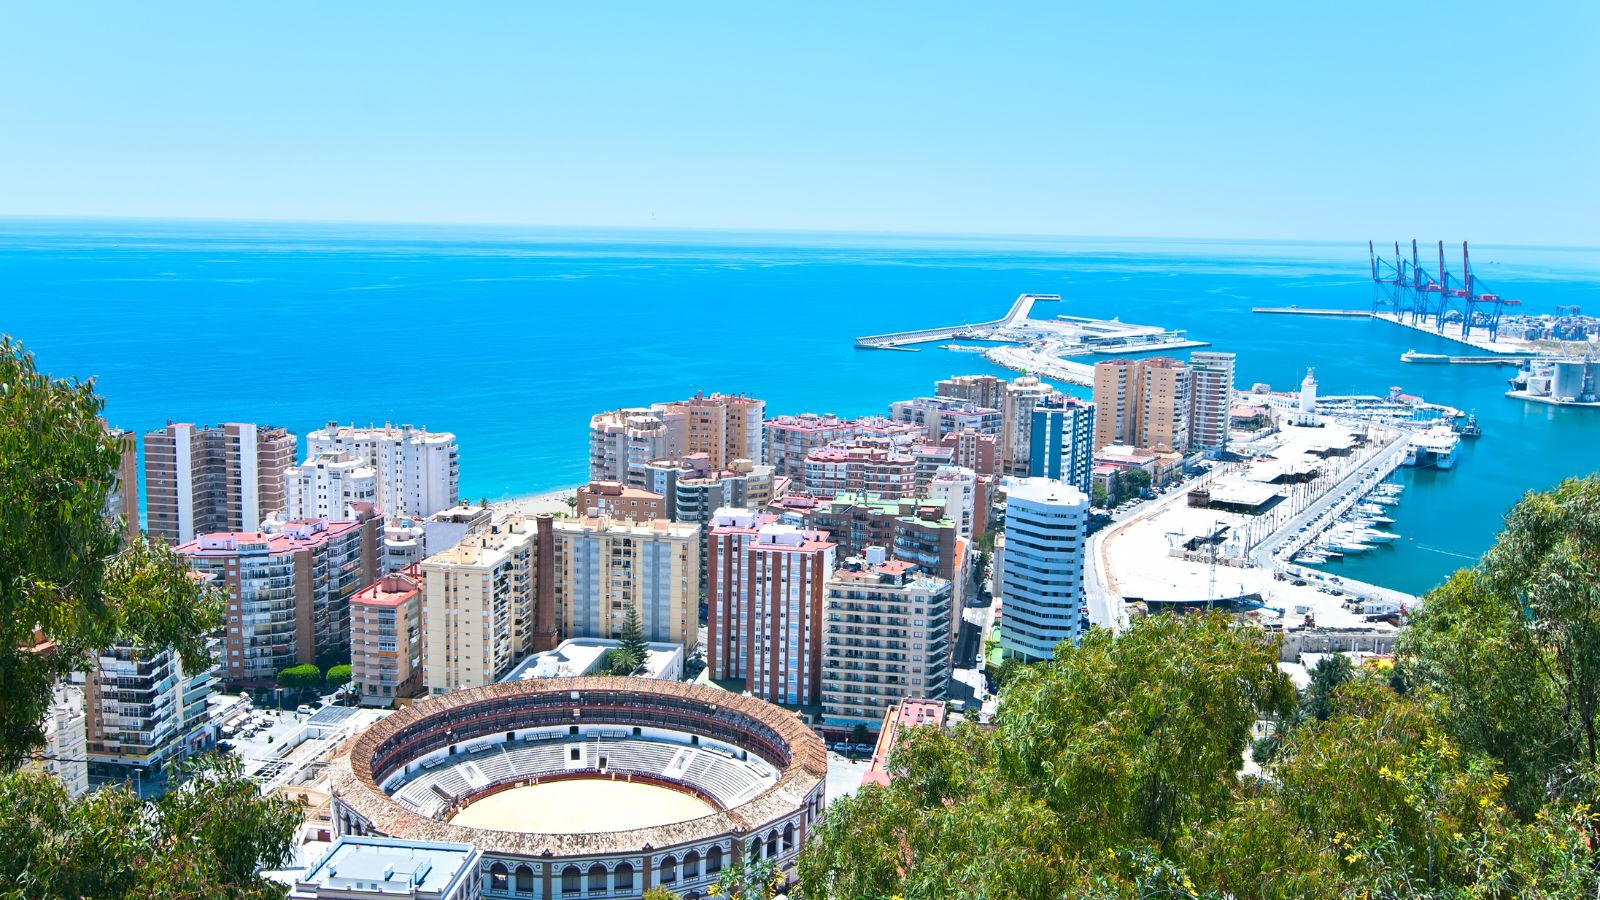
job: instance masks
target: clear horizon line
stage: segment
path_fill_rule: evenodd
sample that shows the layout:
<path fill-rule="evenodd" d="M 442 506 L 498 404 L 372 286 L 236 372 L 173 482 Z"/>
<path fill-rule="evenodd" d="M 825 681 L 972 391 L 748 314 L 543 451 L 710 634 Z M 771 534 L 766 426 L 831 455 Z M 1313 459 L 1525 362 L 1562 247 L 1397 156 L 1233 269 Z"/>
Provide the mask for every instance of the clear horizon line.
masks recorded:
<path fill-rule="evenodd" d="M 561 224 L 522 222 L 488 222 L 472 220 L 360 219 L 324 218 L 49 214 L 29 213 L 0 213 L 0 221 L 208 223 L 298 225 L 505 229 L 564 231 L 754 234 L 824 236 L 895 237 L 926 239 L 997 241 L 1105 240 L 1110 241 L 1198 242 L 1304 245 L 1340 245 L 1348 241 L 1357 245 L 1368 238 L 1294 238 L 1043 233 L 1023 232 L 967 232 L 920 230 L 842 229 L 758 226 L 627 225 L 612 224 Z M 1486 243 L 1479 246 L 1552 250 L 1600 251 L 1600 247 L 1580 244 Z"/>

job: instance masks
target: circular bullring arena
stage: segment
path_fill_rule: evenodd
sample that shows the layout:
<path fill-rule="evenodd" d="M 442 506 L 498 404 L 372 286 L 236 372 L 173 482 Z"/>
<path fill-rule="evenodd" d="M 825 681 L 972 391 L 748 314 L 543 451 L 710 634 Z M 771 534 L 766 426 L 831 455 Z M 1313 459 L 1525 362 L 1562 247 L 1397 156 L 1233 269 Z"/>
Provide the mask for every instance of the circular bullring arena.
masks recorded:
<path fill-rule="evenodd" d="M 633 899 L 657 884 L 696 900 L 737 860 L 766 860 L 787 873 L 823 805 L 827 755 L 821 740 L 794 715 L 757 699 L 700 686 L 643 679 L 581 677 L 500 683 L 428 699 L 386 717 L 352 740 L 332 765 L 334 813 L 338 833 L 475 844 L 482 852 L 481 877 L 484 897 L 540 900 Z"/>

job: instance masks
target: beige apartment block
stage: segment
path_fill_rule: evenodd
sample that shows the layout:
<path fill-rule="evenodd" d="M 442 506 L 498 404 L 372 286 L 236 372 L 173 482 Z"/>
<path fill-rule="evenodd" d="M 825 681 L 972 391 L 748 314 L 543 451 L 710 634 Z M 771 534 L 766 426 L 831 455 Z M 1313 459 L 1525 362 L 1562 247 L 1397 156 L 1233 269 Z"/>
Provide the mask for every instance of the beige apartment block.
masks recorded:
<path fill-rule="evenodd" d="M 697 642 L 699 625 L 700 559 L 700 526 L 662 520 L 640 522 L 604 516 L 587 516 L 576 519 L 564 519 L 554 522 L 555 550 L 555 601 L 559 631 L 565 638 L 618 638 L 629 606 L 637 610 L 646 641 L 676 643 L 690 650 Z"/>
<path fill-rule="evenodd" d="M 282 428 L 234 422 L 215 427 L 199 427 L 186 423 L 169 423 L 165 428 L 145 433 L 145 484 L 147 529 L 152 537 L 178 544 L 205 533 L 256 531 L 269 516 L 287 511 L 283 473 L 294 464 L 296 437 Z"/>

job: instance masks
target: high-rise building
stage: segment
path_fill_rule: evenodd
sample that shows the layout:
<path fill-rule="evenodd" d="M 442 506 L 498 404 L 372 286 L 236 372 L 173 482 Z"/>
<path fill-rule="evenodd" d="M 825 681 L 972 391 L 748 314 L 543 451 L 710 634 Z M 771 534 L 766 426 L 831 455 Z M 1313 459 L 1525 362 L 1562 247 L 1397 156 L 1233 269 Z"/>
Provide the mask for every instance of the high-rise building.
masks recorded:
<path fill-rule="evenodd" d="M 1029 470 L 1029 476 L 1050 478 L 1066 482 L 1085 492 L 1089 492 L 1094 457 L 1095 409 L 1092 404 L 1078 399 L 1059 396 L 1036 404 L 1033 413 Z"/>
<path fill-rule="evenodd" d="M 700 578 L 700 526 L 657 520 L 646 522 L 590 516 L 555 521 L 555 598 L 559 631 L 567 638 L 619 638 L 629 606 L 637 610 L 645 639 L 651 642 L 669 642 L 692 648 L 698 641 Z"/>
<path fill-rule="evenodd" d="M 1032 413 L 1038 403 L 1056 394 L 1053 387 L 1033 376 L 1022 376 L 1005 385 L 1001 399 L 1002 423 L 999 446 L 1001 474 L 1017 476 L 1027 475 L 1030 466 Z"/>
<path fill-rule="evenodd" d="M 1050 658 L 1058 642 L 1078 639 L 1089 626 L 1084 596 L 1085 546 L 1089 498 L 1075 487 L 1047 478 L 1021 478 L 1008 481 L 1003 550 L 997 550 L 1001 605 L 1000 645 L 1003 653 L 1029 662 Z"/>
<path fill-rule="evenodd" d="M 1193 373 L 1189 366 L 1169 357 L 1153 357 L 1140 360 L 1117 359 L 1097 363 L 1095 369 L 1095 450 L 1114 444 L 1124 444 L 1157 451 L 1183 453 L 1188 449 Z"/>
<path fill-rule="evenodd" d="M 776 476 L 803 480 L 805 458 L 811 450 L 841 441 L 847 441 L 861 434 L 859 423 L 829 415 L 806 413 L 796 416 L 785 416 L 769 419 L 765 422 L 766 444 L 765 462 L 773 467 Z"/>
<path fill-rule="evenodd" d="M 770 521 L 750 511 L 721 510 L 713 521 L 711 573 L 708 585 L 708 662 L 716 678 L 744 678 L 747 691 L 770 702 L 798 705 L 819 703 L 821 695 L 823 589 L 834 568 L 835 547 L 826 533 Z"/>
<path fill-rule="evenodd" d="M 750 607 L 744 602 L 751 589 L 747 582 L 750 572 L 745 553 L 746 546 L 754 542 L 761 527 L 776 521 L 776 516 L 756 510 L 731 508 L 717 509 L 707 531 L 706 552 L 707 638 L 706 657 L 708 669 L 715 680 L 744 678 L 748 668 L 748 645 L 741 640 L 749 630 Z"/>
<path fill-rule="evenodd" d="M 312 662 L 324 666 L 345 656 L 350 642 L 350 597 L 377 578 L 382 561 L 383 518 L 364 506 L 353 520 L 299 520 L 273 525 L 282 529 L 274 532 L 227 532 L 203 534 L 177 548 L 195 572 L 214 577 L 227 593 L 220 674 L 228 685 L 264 686 L 273 684 L 279 669 Z"/>
<path fill-rule="evenodd" d="M 953 645 L 951 619 L 955 614 L 949 581 L 927 574 L 912 564 L 889 560 L 883 547 L 869 547 L 863 557 L 849 557 L 827 582 L 824 606 L 823 721 L 837 726 L 871 725 L 881 719 L 887 709 L 908 697 L 942 700 L 947 694 L 951 673 Z"/>
<path fill-rule="evenodd" d="M 592 417 L 590 423 L 590 479 L 594 481 L 609 481 L 641 486 L 637 480 L 638 474 L 648 461 L 679 456 L 683 453 L 681 435 L 674 440 L 661 416 L 655 410 L 634 408 L 601 413 Z"/>
<path fill-rule="evenodd" d="M 805 492 L 814 496 L 829 497 L 844 493 L 867 493 L 890 499 L 897 499 L 914 494 L 916 487 L 916 458 L 908 453 L 881 447 L 857 446 L 832 446 L 815 449 L 806 458 Z"/>
<path fill-rule="evenodd" d="M 916 425 L 924 429 L 927 441 L 938 442 L 948 433 L 971 430 L 986 434 L 999 434 L 1004 426 L 1001 409 L 981 406 L 962 399 L 936 396 L 893 402 L 890 407 L 890 418 L 897 422 Z"/>
<path fill-rule="evenodd" d="M 999 409 L 1002 405 L 1006 381 L 992 375 L 955 376 L 936 382 L 935 391 L 937 396 L 954 398 L 967 401 L 978 406 Z"/>
<path fill-rule="evenodd" d="M 422 602 L 423 578 L 419 565 L 413 565 L 403 570 L 385 575 L 351 597 L 351 637 L 350 650 L 353 684 L 363 706 L 392 707 L 396 701 L 418 696 L 423 690 Z"/>
<path fill-rule="evenodd" d="M 966 430 L 956 433 L 946 434 L 940 444 L 953 450 L 952 464 L 969 468 L 981 476 L 992 476 L 1000 474 L 997 436 Z"/>
<path fill-rule="evenodd" d="M 543 549 L 552 542 L 549 516 L 541 516 L 532 521 L 516 517 L 467 533 L 455 546 L 425 559 L 419 567 L 423 583 L 423 655 L 424 681 L 428 694 L 438 695 L 495 682 L 528 653 L 554 646 L 553 609 L 546 613 L 539 582 L 545 578 Z"/>
<path fill-rule="evenodd" d="M 705 453 L 712 467 L 720 470 L 739 458 L 761 464 L 765 448 L 764 425 L 765 405 L 763 401 L 745 396 L 699 393 L 695 397 L 680 401 L 658 404 L 654 408 L 667 424 L 669 432 L 682 435 L 682 455 Z"/>
<path fill-rule="evenodd" d="M 1189 362 L 1193 380 L 1190 437 L 1190 447 L 1215 454 L 1225 450 L 1227 446 L 1233 397 L 1235 353 L 1198 351 L 1191 354 Z"/>
<path fill-rule="evenodd" d="M 282 428 L 241 423 L 199 428 L 189 423 L 169 423 L 165 428 L 145 433 L 145 481 L 147 529 L 152 537 L 178 544 L 204 533 L 256 530 L 270 515 L 286 511 L 283 474 L 293 463 L 297 438 Z"/>
<path fill-rule="evenodd" d="M 108 497 L 106 512 L 109 517 L 120 517 L 123 522 L 125 535 L 130 539 L 137 538 L 141 530 L 136 435 L 132 432 L 111 428 L 111 435 L 118 445 L 120 452 L 119 464 L 114 485 Z"/>
<path fill-rule="evenodd" d="M 327 426 L 307 434 L 307 458 L 340 452 L 363 462 L 375 472 L 377 506 L 386 514 L 426 517 L 459 504 L 459 457 L 455 435 L 447 432 L 435 433 L 410 425 L 357 428 L 329 422 Z"/>
<path fill-rule="evenodd" d="M 89 790 L 86 718 L 83 686 L 62 682 L 54 687 L 50 704 L 41 723 L 43 743 L 34 756 L 24 762 L 22 768 L 45 772 L 59 779 L 71 797 L 79 797 Z"/>
<path fill-rule="evenodd" d="M 886 547 L 892 558 L 911 563 L 954 583 L 957 599 L 961 600 L 965 543 L 959 536 L 957 523 L 950 516 L 943 499 L 929 498 L 887 499 L 859 493 L 847 493 L 819 503 L 801 516 L 809 527 L 829 534 L 845 557 L 860 555 L 870 546 Z"/>
<path fill-rule="evenodd" d="M 83 688 L 88 772 L 91 784 L 126 782 L 144 797 L 164 790 L 167 764 L 212 747 L 208 726 L 207 699 L 215 688 L 214 668 L 187 673 L 175 651 L 156 651 L 120 644 L 92 655 L 87 670 L 74 672 L 71 680 Z"/>
<path fill-rule="evenodd" d="M 953 522 L 960 537 L 969 539 L 982 532 L 982 510 L 978 509 L 979 489 L 979 477 L 970 469 L 957 466 L 941 466 L 929 483 L 926 494 L 930 499 L 943 501 L 945 516 Z"/>
<path fill-rule="evenodd" d="M 351 516 L 357 504 L 377 505 L 377 473 L 364 461 L 341 451 L 311 457 L 305 463 L 285 469 L 284 483 L 287 508 L 285 517 L 292 520 L 317 518 L 338 519 Z"/>
<path fill-rule="evenodd" d="M 576 491 L 576 509 L 579 515 L 601 515 L 613 518 L 642 522 L 670 518 L 670 511 L 665 504 L 665 499 L 661 494 L 613 481 L 593 481 Z"/>

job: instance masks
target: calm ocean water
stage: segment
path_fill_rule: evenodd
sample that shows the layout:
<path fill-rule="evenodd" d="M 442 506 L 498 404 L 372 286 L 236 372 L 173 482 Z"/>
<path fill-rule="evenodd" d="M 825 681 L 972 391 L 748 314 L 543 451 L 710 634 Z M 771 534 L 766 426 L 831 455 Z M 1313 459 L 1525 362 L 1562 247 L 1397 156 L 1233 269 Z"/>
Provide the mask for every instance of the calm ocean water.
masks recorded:
<path fill-rule="evenodd" d="M 544 231 L 519 229 L 0 219 L 0 329 L 23 340 L 52 374 L 96 378 L 113 424 L 141 431 L 173 419 L 200 422 L 240 420 L 282 424 L 301 434 L 329 420 L 414 423 L 459 434 L 465 494 L 497 498 L 574 484 L 586 477 L 586 420 L 596 411 L 715 390 L 748 392 L 765 399 L 772 414 L 812 410 L 850 415 L 880 412 L 893 400 L 931 391 L 931 381 L 954 373 L 1002 371 L 973 354 L 856 351 L 854 335 L 993 318 L 1021 292 L 1061 293 L 1060 311 L 1172 327 L 1239 355 L 1239 382 L 1291 387 L 1313 366 L 1325 393 L 1381 393 L 1394 384 L 1432 400 L 1476 411 L 1485 431 L 1449 473 L 1413 472 L 1394 526 L 1406 539 L 1336 567 L 1339 572 L 1418 592 L 1483 552 L 1507 508 L 1522 492 L 1600 469 L 1600 413 L 1529 405 L 1503 397 L 1506 368 L 1402 365 L 1404 350 L 1445 351 L 1459 345 L 1383 323 L 1250 314 L 1255 305 L 1362 308 L 1370 304 L 1365 241 L 1340 244 L 1074 239 L 1004 240 L 836 235 Z M 1600 308 L 1600 250 L 1477 247 L 1474 270 L 1529 312 L 1552 312 L 1558 303 Z"/>

